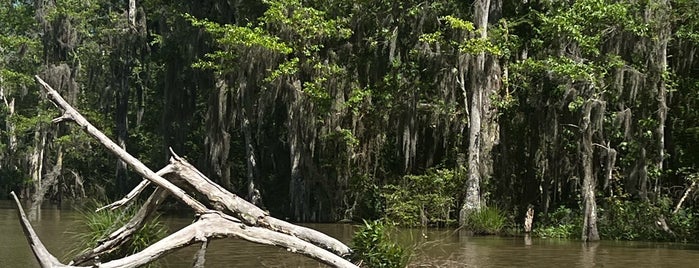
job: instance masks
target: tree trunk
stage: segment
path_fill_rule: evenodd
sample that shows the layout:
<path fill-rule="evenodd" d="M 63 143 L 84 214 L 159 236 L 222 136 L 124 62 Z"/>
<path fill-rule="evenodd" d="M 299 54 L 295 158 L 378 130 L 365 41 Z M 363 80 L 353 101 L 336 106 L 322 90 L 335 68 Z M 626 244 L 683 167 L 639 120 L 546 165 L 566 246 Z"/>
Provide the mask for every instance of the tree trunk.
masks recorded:
<path fill-rule="evenodd" d="M 56 153 L 57 153 L 56 163 L 54 165 L 51 172 L 45 175 L 41 188 L 36 189 L 32 198 L 32 203 L 28 214 L 30 219 L 39 219 L 41 205 L 43 202 L 46 194 L 50 188 L 54 186 L 58 183 L 58 179 L 62 172 L 63 154 L 62 147 L 59 146 Z"/>
<path fill-rule="evenodd" d="M 5 94 L 3 86 L 4 81 L 0 75 L 0 97 L 7 108 L 7 114 L 5 124 L 7 131 L 8 140 L 7 141 L 7 152 L 14 152 L 16 148 L 17 144 L 17 140 L 15 134 L 15 128 L 13 123 L 11 119 L 14 114 L 15 110 L 15 102 L 14 97 L 8 101 L 7 97 Z"/>
<path fill-rule="evenodd" d="M 121 77 L 119 82 L 116 86 L 117 90 L 116 97 L 116 112 L 115 116 L 116 126 L 116 139 L 117 143 L 122 149 L 126 150 L 126 144 L 128 137 L 128 104 L 129 92 L 128 79 L 125 77 Z M 127 164 L 121 160 L 117 160 L 116 167 L 116 181 L 117 193 L 124 193 L 127 189 L 127 181 L 128 175 Z M 127 76 L 128 68 L 123 68 L 116 76 Z"/>
<path fill-rule="evenodd" d="M 597 211 L 595 197 L 595 191 L 596 183 L 593 171 L 593 141 L 592 141 L 595 123 L 591 122 L 591 115 L 593 106 L 596 102 L 592 100 L 588 100 L 584 108 L 582 128 L 583 133 L 582 142 L 582 155 L 583 177 L 582 195 L 584 206 L 582 237 L 582 241 L 595 241 L 599 240 L 599 236 L 597 228 Z"/>
<path fill-rule="evenodd" d="M 209 160 L 213 174 L 213 178 L 227 189 L 232 190 L 233 186 L 231 182 L 231 162 L 229 158 L 231 140 L 230 127 L 232 122 L 229 117 L 230 111 L 230 88 L 226 77 L 221 76 L 217 78 L 215 91 L 209 98 L 209 107 L 206 118 L 207 134 L 206 142 Z"/>
<path fill-rule="evenodd" d="M 657 141 L 657 149 L 656 167 L 659 171 L 663 171 L 665 156 L 665 127 L 668 109 L 667 102 L 667 91 L 665 77 L 668 68 L 667 57 L 667 50 L 668 42 L 671 36 L 671 25 L 668 13 L 671 14 L 671 6 L 667 0 L 663 0 L 658 3 L 660 6 L 656 12 L 655 18 L 661 25 L 659 35 L 656 42 L 656 49 L 654 52 L 656 59 L 652 61 L 657 66 L 653 66 L 655 70 L 658 81 L 656 83 L 657 87 L 657 112 L 658 126 L 656 131 Z M 659 193 L 659 176 L 655 176 L 654 193 L 657 197 Z"/>
<path fill-rule="evenodd" d="M 30 173 L 30 177 L 34 187 L 34 192 L 39 191 L 43 187 L 42 183 L 43 165 L 47 132 L 45 128 L 38 123 L 34 135 L 34 147 L 32 152 L 29 158 Z M 30 196 L 30 192 L 26 192 L 26 196 Z"/>
<path fill-rule="evenodd" d="M 251 130 L 250 127 L 250 121 L 249 123 L 247 112 L 243 110 L 243 121 L 242 126 L 244 135 L 246 150 L 247 183 L 247 200 L 253 204 L 259 206 L 261 203 L 261 194 L 255 183 L 255 176 L 257 169 L 257 165 Z"/>
<path fill-rule="evenodd" d="M 289 104 L 288 131 L 287 137 L 289 146 L 290 166 L 290 179 L 289 194 L 291 201 L 291 209 L 293 212 L 293 219 L 296 221 L 305 221 L 307 210 L 308 205 L 306 201 L 306 189 L 305 182 L 301 170 L 301 164 L 303 149 L 303 144 L 300 136 L 302 129 L 301 125 L 302 101 L 300 94 L 301 88 L 301 82 L 296 80 L 289 90 L 291 95 L 291 103 Z"/>
<path fill-rule="evenodd" d="M 482 205 L 481 194 L 481 182 L 492 175 L 492 147 L 497 143 L 498 129 L 496 121 L 496 114 L 492 107 L 491 96 L 497 93 L 501 83 L 501 70 L 497 57 L 481 52 L 472 58 L 470 74 L 470 84 L 471 92 L 470 96 L 469 121 L 468 177 L 466 183 L 465 197 L 459 218 L 460 224 L 464 224 L 468 214 L 472 211 L 480 209 Z M 488 20 L 497 20 L 501 15 L 500 11 L 502 3 L 498 0 L 479 0 L 474 3 L 474 18 L 475 26 L 479 30 L 481 39 L 488 39 Z"/>

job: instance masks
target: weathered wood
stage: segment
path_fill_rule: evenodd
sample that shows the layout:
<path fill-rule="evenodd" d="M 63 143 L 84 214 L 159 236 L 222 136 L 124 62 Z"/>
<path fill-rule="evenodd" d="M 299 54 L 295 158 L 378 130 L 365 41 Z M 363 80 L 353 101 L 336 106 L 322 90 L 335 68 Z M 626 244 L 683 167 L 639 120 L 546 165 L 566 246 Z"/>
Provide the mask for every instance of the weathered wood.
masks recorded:
<path fill-rule="evenodd" d="M 206 250 L 208 246 L 209 242 L 208 240 L 203 242 L 202 243 L 200 247 L 200 248 L 195 255 L 194 260 L 192 267 L 195 268 L 204 268 L 205 266 L 205 260 Z"/>
<path fill-rule="evenodd" d="M 43 87 L 48 95 L 49 99 L 63 110 L 63 115 L 53 120 L 53 123 L 68 120 L 73 121 L 77 124 L 82 127 L 83 131 L 90 135 L 97 140 L 111 152 L 128 164 L 131 168 L 143 177 L 149 180 L 159 186 L 167 190 L 175 197 L 192 208 L 198 213 L 203 213 L 208 210 L 204 205 L 187 194 L 181 189 L 172 183 L 158 175 L 149 168 L 118 145 L 96 128 L 62 98 L 62 96 L 38 76 L 34 76 Z"/>
<path fill-rule="evenodd" d="M 350 262 L 298 238 L 259 227 L 249 227 L 233 219 L 228 218 L 216 212 L 211 212 L 201 216 L 199 220 L 159 241 L 139 252 L 129 256 L 100 264 L 100 268 L 123 268 L 140 267 L 158 259 L 166 254 L 186 246 L 213 238 L 236 237 L 248 241 L 263 244 L 283 247 L 292 252 L 307 256 L 334 267 L 358 267 Z M 64 267 L 75 268 L 92 266 L 75 266 L 62 264 L 59 260 L 49 253 L 32 228 L 16 195 L 11 193 L 15 200 L 23 230 L 37 259 L 42 267 Z"/>
<path fill-rule="evenodd" d="M 34 232 L 26 217 L 17 198 L 15 197 L 21 216 L 21 222 L 35 256 L 44 267 L 81 267 L 72 264 L 84 264 L 120 245 L 142 226 L 145 221 L 157 208 L 167 195 L 171 194 L 194 210 L 199 219 L 194 223 L 176 232 L 133 255 L 104 263 L 100 263 L 98 267 L 138 267 L 151 262 L 174 250 L 196 243 L 227 237 L 236 237 L 247 241 L 286 248 L 291 252 L 301 254 L 334 267 L 357 267 L 343 257 L 352 252 L 348 247 L 335 239 L 317 231 L 289 223 L 269 216 L 265 211 L 235 195 L 213 182 L 186 161 L 173 153 L 171 164 L 155 173 L 93 126 L 71 106 L 54 90 L 40 78 L 36 76 L 37 81 L 44 87 L 50 100 L 63 110 L 63 115 L 53 121 L 71 120 L 81 126 L 83 130 L 96 139 L 143 177 L 158 186 L 148 200 L 128 223 L 101 241 L 97 247 L 82 254 L 74 259 L 71 265 L 64 265 L 48 252 Z M 103 208 L 116 208 L 130 201 L 144 189 L 148 183 L 144 181 L 122 199 Z M 184 191 L 183 188 L 191 188 L 206 198 L 213 210 Z"/>
<path fill-rule="evenodd" d="M 197 192 L 204 194 L 216 209 L 231 213 L 238 218 L 250 225 L 255 226 L 267 227 L 273 230 L 292 235 L 331 251 L 341 256 L 345 256 L 351 254 L 351 249 L 341 242 L 333 238 L 315 230 L 292 224 L 282 220 L 277 219 L 268 215 L 265 211 L 221 187 L 210 180 L 185 160 L 174 154 L 170 161 L 175 174 L 193 186 Z"/>
<path fill-rule="evenodd" d="M 532 225 L 534 216 L 534 210 L 533 206 L 529 205 L 525 216 L 524 225 L 524 232 L 526 233 L 530 233 L 532 229 Z"/>
<path fill-rule="evenodd" d="M 676 206 L 673 210 L 673 214 L 676 214 L 680 209 L 684 201 L 685 201 L 689 194 L 696 185 L 697 183 L 697 179 L 692 177 L 693 180 L 692 183 L 685 191 L 682 197 L 679 201 Z"/>
<path fill-rule="evenodd" d="M 41 267 L 66 267 L 61 264 L 59 260 L 52 255 L 50 253 L 43 244 L 31 226 L 18 198 L 14 192 L 14 191 L 9 194 L 11 194 L 18 208 L 18 214 L 20 219 L 20 223 L 23 229 L 25 235 L 31 248 Z"/>
<path fill-rule="evenodd" d="M 144 179 L 133 189 L 129 192 L 126 196 L 119 200 L 99 208 L 95 210 L 97 211 L 96 212 L 109 208 L 107 209 L 113 210 L 118 208 L 126 204 L 131 201 L 143 191 L 150 183 L 150 181 L 146 179 Z M 158 174 L 160 172 L 155 173 L 161 176 L 162 176 L 162 174 Z"/>
<path fill-rule="evenodd" d="M 122 245 L 127 241 L 146 223 L 148 218 L 154 213 L 167 196 L 167 191 L 161 188 L 156 188 L 155 190 L 147 200 L 130 220 L 123 226 L 110 234 L 105 238 L 98 242 L 97 246 L 82 253 L 74 258 L 69 264 L 72 265 L 78 265 L 87 264 L 93 261 L 97 257 L 109 252 L 111 250 Z"/>

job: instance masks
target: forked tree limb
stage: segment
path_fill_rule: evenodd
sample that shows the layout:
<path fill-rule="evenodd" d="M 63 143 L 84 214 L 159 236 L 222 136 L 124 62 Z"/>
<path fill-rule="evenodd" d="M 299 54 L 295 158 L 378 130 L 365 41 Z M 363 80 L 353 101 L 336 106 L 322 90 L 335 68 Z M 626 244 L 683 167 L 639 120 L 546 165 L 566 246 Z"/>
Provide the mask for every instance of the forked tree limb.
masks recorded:
<path fill-rule="evenodd" d="M 149 184 L 150 186 L 150 181 L 146 179 L 144 179 L 130 192 L 125 196 L 121 199 L 99 208 L 94 211 L 98 212 L 102 210 L 107 209 L 113 210 L 118 208 L 126 204 L 131 201 L 143 191 Z M 156 175 L 163 176 L 163 174 L 159 174 L 156 171 Z"/>
<path fill-rule="evenodd" d="M 314 230 L 298 226 L 270 217 L 266 212 L 214 183 L 187 162 L 173 154 L 172 164 L 157 173 L 155 173 L 115 143 L 90 123 L 70 105 L 52 88 L 36 75 L 37 81 L 42 85 L 51 101 L 63 110 L 63 115 L 52 121 L 57 122 L 67 120 L 74 121 L 87 133 L 92 136 L 144 178 L 157 185 L 156 191 L 152 194 L 147 206 L 143 207 L 131 221 L 101 242 L 104 243 L 84 256 L 95 256 L 112 249 L 130 236 L 144 221 L 168 193 L 193 209 L 201 217 L 198 221 L 159 241 L 138 253 L 124 258 L 99 264 L 99 267 L 136 267 L 149 263 L 174 250 L 196 243 L 224 237 L 235 237 L 252 242 L 283 247 L 292 252 L 298 253 L 335 267 L 357 267 L 342 257 L 352 252 L 347 246 L 333 238 Z M 22 218 L 21 222 L 28 240 L 36 257 L 44 267 L 82 267 L 64 265 L 48 252 L 34 232 L 15 195 L 16 202 Z M 163 176 L 172 179 L 184 187 L 192 187 L 198 192 L 204 195 L 216 210 L 210 209 Z M 142 183 L 123 199 L 109 206 L 117 207 L 129 201 L 145 188 L 146 183 Z M 179 183 L 184 182 L 186 186 Z"/>
<path fill-rule="evenodd" d="M 205 195 L 208 200 L 212 202 L 212 206 L 218 210 L 231 213 L 244 222 L 250 225 L 255 226 L 266 227 L 279 232 L 289 234 L 319 246 L 341 256 L 346 256 L 351 254 L 351 249 L 343 243 L 321 232 L 308 228 L 292 224 L 270 216 L 264 211 L 258 207 L 234 194 L 210 180 L 185 160 L 179 157 L 173 151 L 170 165 L 174 170 L 173 174 L 177 175 L 195 188 L 196 191 Z"/>
<path fill-rule="evenodd" d="M 358 267 L 350 262 L 336 255 L 324 250 L 298 238 L 259 227 L 250 227 L 224 216 L 215 211 L 211 211 L 202 215 L 198 221 L 166 237 L 137 253 L 126 257 L 99 264 L 99 268 L 126 268 L 139 267 L 152 262 L 173 251 L 192 244 L 218 238 L 235 237 L 248 241 L 263 244 L 284 247 L 290 251 L 304 255 L 335 267 Z M 86 268 L 95 266 L 79 266 L 65 265 L 49 252 L 37 236 L 24 212 L 20 202 L 16 195 L 11 192 L 17 206 L 22 228 L 34 253 L 42 268 Z"/>
<path fill-rule="evenodd" d="M 186 204 L 198 213 L 204 213 L 209 209 L 192 197 L 188 195 L 181 189 L 154 172 L 137 159 L 115 143 L 109 138 L 96 128 L 62 98 L 62 96 L 37 75 L 35 77 L 45 90 L 49 99 L 63 110 L 63 115 L 52 121 L 57 122 L 68 120 L 73 121 L 80 126 L 87 133 L 99 141 L 104 146 L 118 157 L 125 162 L 135 171 L 140 175 L 161 187 L 169 191 L 173 196 Z"/>
<path fill-rule="evenodd" d="M 81 265 L 90 263 L 97 257 L 109 252 L 124 244 L 127 241 L 146 223 L 148 218 L 153 214 L 166 198 L 168 192 L 158 186 L 151 195 L 131 219 L 123 226 L 110 234 L 102 240 L 98 242 L 97 246 L 82 253 L 74 258 L 69 264 L 72 265 Z"/>

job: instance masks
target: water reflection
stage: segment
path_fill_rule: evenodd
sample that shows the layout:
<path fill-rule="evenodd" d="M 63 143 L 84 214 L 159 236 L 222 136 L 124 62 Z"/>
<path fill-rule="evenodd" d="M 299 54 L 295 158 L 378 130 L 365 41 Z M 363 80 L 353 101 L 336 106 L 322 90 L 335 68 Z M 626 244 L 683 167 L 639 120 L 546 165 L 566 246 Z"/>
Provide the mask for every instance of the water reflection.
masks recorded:
<path fill-rule="evenodd" d="M 474 237 L 465 232 L 443 229 L 409 229 L 401 231 L 397 238 L 401 243 L 410 245 L 415 254 L 411 260 L 410 267 L 697 267 L 696 260 L 699 260 L 699 247 L 691 245 L 664 243 L 614 242 L 583 243 L 575 241 L 516 237 Z M 207 267 L 324 267 L 317 263 L 297 254 L 291 254 L 283 249 L 255 244 L 235 239 L 213 240 L 209 245 L 206 256 Z M 2 201 L 0 205 L 0 267 L 38 267 L 22 233 L 13 203 Z M 38 234 L 49 250 L 63 261 L 74 243 L 71 233 L 81 231 L 76 224 L 79 215 L 75 211 L 50 208 L 42 211 L 42 221 L 32 222 Z M 191 267 L 198 246 L 192 246 L 170 255 L 161 261 L 161 267 Z M 308 224 L 309 227 L 314 228 L 347 242 L 352 238 L 353 226 L 344 224 Z M 162 217 L 170 227 L 170 231 L 174 231 L 190 223 L 191 219 L 180 217 Z"/>

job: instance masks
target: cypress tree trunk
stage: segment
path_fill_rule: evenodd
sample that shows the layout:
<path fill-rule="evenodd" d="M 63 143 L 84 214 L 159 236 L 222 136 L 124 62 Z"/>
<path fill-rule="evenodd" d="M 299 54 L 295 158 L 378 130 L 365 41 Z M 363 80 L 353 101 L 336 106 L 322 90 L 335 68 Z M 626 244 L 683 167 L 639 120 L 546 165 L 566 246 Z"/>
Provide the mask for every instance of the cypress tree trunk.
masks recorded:
<path fill-rule="evenodd" d="M 656 133 L 657 137 L 656 152 L 657 150 L 656 167 L 658 170 L 662 171 L 664 167 L 663 163 L 665 159 L 665 127 L 668 109 L 667 102 L 667 93 L 665 77 L 668 68 L 667 57 L 668 42 L 671 36 L 671 25 L 669 17 L 672 8 L 667 0 L 659 1 L 655 17 L 656 21 L 661 24 L 657 40 L 654 44 L 656 49 L 653 52 L 655 59 L 650 62 L 655 65 L 651 69 L 657 81 L 653 81 L 657 88 L 657 92 L 656 96 L 657 102 L 657 115 L 658 125 Z M 659 189 L 658 176 L 655 177 L 654 194 L 659 195 Z"/>
<path fill-rule="evenodd" d="M 478 210 L 482 207 L 481 194 L 481 182 L 492 174 L 492 160 L 491 151 L 497 139 L 497 131 L 496 114 L 492 107 L 491 96 L 496 93 L 500 85 L 501 68 L 496 57 L 482 52 L 474 56 L 471 67 L 470 80 L 471 88 L 469 113 L 469 139 L 468 162 L 468 177 L 466 183 L 465 198 L 460 213 L 460 224 L 464 224 L 466 218 L 471 211 Z M 481 32 L 479 38 L 488 39 L 487 31 L 489 19 L 494 20 L 499 20 L 501 3 L 499 0 L 479 0 L 474 3 L 474 20 L 476 28 Z"/>
<path fill-rule="evenodd" d="M 301 91 L 301 82 L 297 80 L 289 89 L 290 98 L 291 98 L 288 110 L 288 117 L 287 122 L 289 151 L 290 161 L 290 177 L 289 194 L 291 201 L 291 210 L 293 213 L 293 219 L 297 221 L 303 221 L 306 219 L 305 214 L 308 210 L 308 205 L 306 201 L 306 188 L 304 179 L 301 171 L 303 147 L 302 139 L 299 134 L 302 130 L 301 122 L 302 112 L 301 108 L 302 102 L 299 92 Z"/>
<path fill-rule="evenodd" d="M 246 111 L 243 111 L 243 117 L 242 128 L 244 133 L 246 156 L 247 180 L 247 200 L 256 206 L 260 206 L 261 202 L 261 193 L 257 188 L 255 180 L 255 176 L 257 169 L 257 161 L 256 159 L 249 119 Z"/>
<path fill-rule="evenodd" d="M 206 118 L 206 124 L 208 129 L 206 142 L 207 146 L 209 161 L 212 171 L 215 175 L 216 180 L 220 182 L 223 187 L 232 191 L 233 187 L 230 179 L 231 175 L 231 161 L 229 161 L 229 155 L 231 143 L 231 136 L 229 132 L 232 121 L 229 117 L 229 107 L 230 89 L 226 77 L 218 76 L 216 84 L 216 89 L 209 99 L 209 107 Z"/>
<path fill-rule="evenodd" d="M 582 128 L 582 150 L 583 180 L 582 195 L 584 206 L 582 237 L 582 241 L 595 241 L 599 240 L 599 236 L 597 228 L 597 211 L 595 197 L 595 193 L 596 183 L 593 171 L 593 146 L 592 141 L 594 129 L 593 130 L 594 125 L 591 118 L 592 108 L 596 101 L 592 100 L 588 100 L 584 108 Z"/>

